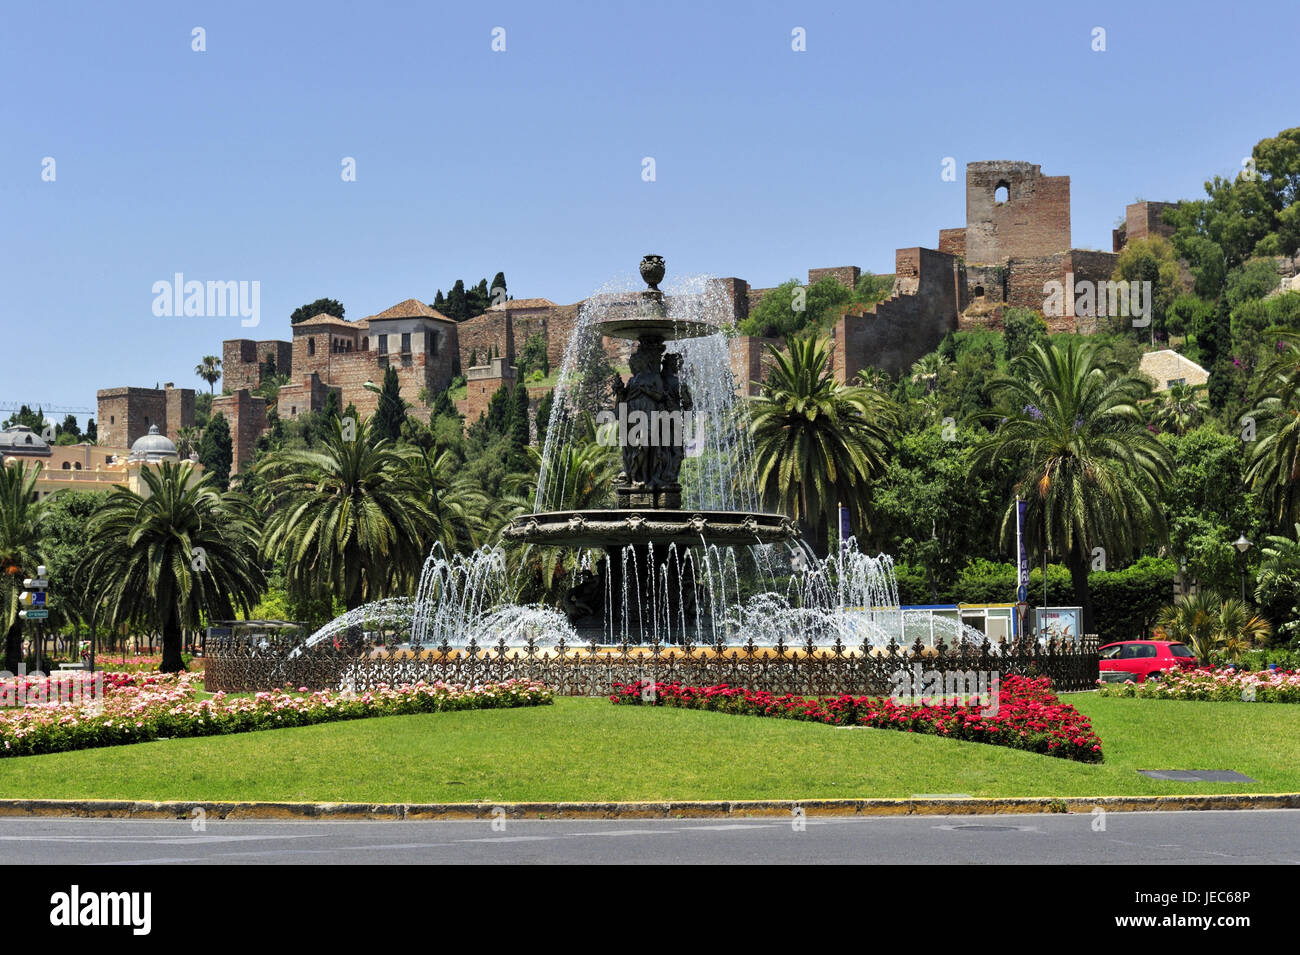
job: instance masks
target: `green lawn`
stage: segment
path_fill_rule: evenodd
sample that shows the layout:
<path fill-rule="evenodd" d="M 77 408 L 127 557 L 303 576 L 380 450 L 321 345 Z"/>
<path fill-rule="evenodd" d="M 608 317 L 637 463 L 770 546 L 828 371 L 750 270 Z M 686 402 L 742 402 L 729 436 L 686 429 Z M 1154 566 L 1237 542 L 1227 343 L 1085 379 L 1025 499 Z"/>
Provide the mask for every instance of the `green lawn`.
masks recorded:
<path fill-rule="evenodd" d="M 381 718 L 221 737 L 169 741 L 0 760 L 0 797 L 419 802 L 908 797 L 920 793 L 965 793 L 975 796 L 1054 795 L 1068 796 L 1300 791 L 1300 706 L 1102 699 L 1088 693 L 1065 697 L 1091 718 L 1103 742 L 1106 763 L 1089 765 L 992 746 L 879 730 L 847 730 L 812 724 L 663 708 L 617 707 L 602 699 L 559 699 L 554 706 Z M 1260 781 L 1252 785 L 1160 782 L 1138 775 L 1138 769 L 1235 769 Z"/>

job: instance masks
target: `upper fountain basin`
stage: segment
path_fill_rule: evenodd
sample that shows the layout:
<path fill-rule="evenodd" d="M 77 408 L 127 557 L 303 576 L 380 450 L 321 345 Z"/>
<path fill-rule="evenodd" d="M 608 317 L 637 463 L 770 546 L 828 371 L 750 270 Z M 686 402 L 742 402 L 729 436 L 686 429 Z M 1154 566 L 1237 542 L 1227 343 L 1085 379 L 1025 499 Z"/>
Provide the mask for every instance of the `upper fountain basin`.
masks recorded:
<path fill-rule="evenodd" d="M 736 546 L 779 543 L 796 537 L 797 529 L 786 515 L 725 511 L 704 511 L 648 509 L 644 511 L 603 509 L 544 512 L 523 515 L 514 519 L 502 533 L 507 540 L 557 546 L 606 548 L 649 543 L 659 544 Z"/>

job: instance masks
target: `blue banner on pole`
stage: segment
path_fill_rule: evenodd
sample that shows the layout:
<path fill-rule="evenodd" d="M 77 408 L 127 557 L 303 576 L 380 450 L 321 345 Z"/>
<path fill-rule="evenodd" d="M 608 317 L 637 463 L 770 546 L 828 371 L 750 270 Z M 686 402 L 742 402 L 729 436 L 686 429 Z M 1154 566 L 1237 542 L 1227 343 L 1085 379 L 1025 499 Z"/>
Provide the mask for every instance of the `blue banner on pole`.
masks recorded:
<path fill-rule="evenodd" d="M 1026 603 L 1028 598 L 1029 566 L 1024 537 L 1025 520 L 1027 509 L 1027 502 L 1019 499 L 1016 503 L 1017 513 L 1017 537 L 1018 559 L 1017 600 L 1021 603 Z"/>
<path fill-rule="evenodd" d="M 841 505 L 839 508 L 840 530 L 840 536 L 841 540 L 847 539 L 851 533 L 849 514 L 848 508 Z"/>

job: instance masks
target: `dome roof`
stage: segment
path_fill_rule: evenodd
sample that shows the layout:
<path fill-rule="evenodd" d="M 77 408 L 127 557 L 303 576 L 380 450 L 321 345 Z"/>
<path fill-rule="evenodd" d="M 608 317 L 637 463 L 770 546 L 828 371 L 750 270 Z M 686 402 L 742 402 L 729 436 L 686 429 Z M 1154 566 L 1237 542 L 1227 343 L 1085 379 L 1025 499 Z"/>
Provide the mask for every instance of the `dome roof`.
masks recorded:
<path fill-rule="evenodd" d="M 173 442 L 159 432 L 157 425 L 151 425 L 148 433 L 135 441 L 131 448 L 130 461 L 147 461 L 176 460 L 178 456 L 176 447 Z"/>
<path fill-rule="evenodd" d="M 0 454 L 9 455 L 33 455 L 48 456 L 52 453 L 48 444 L 42 436 L 25 425 L 14 425 L 0 432 Z"/>

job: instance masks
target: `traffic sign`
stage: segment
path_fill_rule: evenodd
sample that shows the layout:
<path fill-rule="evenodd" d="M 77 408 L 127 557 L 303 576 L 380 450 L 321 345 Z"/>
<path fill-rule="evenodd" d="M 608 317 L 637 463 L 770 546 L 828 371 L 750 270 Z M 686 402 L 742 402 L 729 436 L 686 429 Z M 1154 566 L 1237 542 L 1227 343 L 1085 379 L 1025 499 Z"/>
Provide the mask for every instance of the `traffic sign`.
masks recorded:
<path fill-rule="evenodd" d="M 20 594 L 19 601 L 24 607 L 33 608 L 41 608 L 47 605 L 46 599 L 47 595 L 45 591 L 25 591 Z"/>
<path fill-rule="evenodd" d="M 23 610 L 19 612 L 21 618 L 29 620 L 40 620 L 47 619 L 49 613 L 48 609 L 33 609 L 31 610 Z"/>
<path fill-rule="evenodd" d="M 24 579 L 23 584 L 24 588 L 35 590 L 42 590 L 47 589 L 49 585 L 49 581 L 41 576 L 37 578 L 28 578 Z"/>

